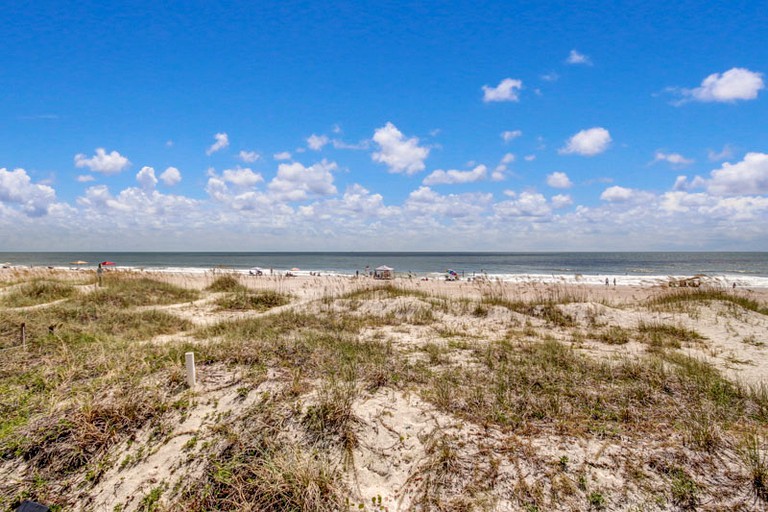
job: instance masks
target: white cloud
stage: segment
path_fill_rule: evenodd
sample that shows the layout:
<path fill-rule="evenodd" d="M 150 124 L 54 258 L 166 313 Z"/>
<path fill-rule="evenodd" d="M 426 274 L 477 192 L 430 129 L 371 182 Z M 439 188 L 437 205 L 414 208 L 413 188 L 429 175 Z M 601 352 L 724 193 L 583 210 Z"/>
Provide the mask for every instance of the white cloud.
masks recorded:
<path fill-rule="evenodd" d="M 719 169 L 713 170 L 707 188 L 710 193 L 717 195 L 736 195 L 743 194 L 747 195 L 768 194 L 768 154 L 752 152 L 746 154 L 742 161 L 735 164 L 726 163 Z"/>
<path fill-rule="evenodd" d="M 522 88 L 523 85 L 520 79 L 504 78 L 497 87 L 492 87 L 485 85 L 482 88 L 484 93 L 483 100 L 485 102 L 499 102 L 510 101 L 515 102 L 519 101 L 519 92 Z"/>
<path fill-rule="evenodd" d="M 513 153 L 507 153 L 502 157 L 501 162 L 503 164 L 509 164 L 515 161 L 516 157 Z"/>
<path fill-rule="evenodd" d="M 435 170 L 423 180 L 423 185 L 450 184 L 461 184 L 477 182 L 486 178 L 487 174 L 487 169 L 485 165 L 479 165 L 470 171 L 448 170 Z"/>
<path fill-rule="evenodd" d="M 260 159 L 260 155 L 258 152 L 254 151 L 241 150 L 238 155 L 238 158 L 245 163 L 251 163 L 255 162 Z"/>
<path fill-rule="evenodd" d="M 424 160 L 429 156 L 429 149 L 418 146 L 419 139 L 415 137 L 407 139 L 390 121 L 385 126 L 375 130 L 373 140 L 380 146 L 380 151 L 373 153 L 372 159 L 377 162 L 387 164 L 390 173 L 398 173 L 405 172 L 408 176 L 425 169 Z"/>
<path fill-rule="evenodd" d="M 79 175 L 76 177 L 76 181 L 82 183 L 94 181 L 95 179 L 93 175 Z"/>
<path fill-rule="evenodd" d="M 209 156 L 216 152 L 229 146 L 228 134 L 224 133 L 217 133 L 214 135 L 215 141 L 206 151 L 206 154 Z"/>
<path fill-rule="evenodd" d="M 612 140 L 609 131 L 601 127 L 596 127 L 588 129 L 582 130 L 566 141 L 566 145 L 558 151 L 562 154 L 576 154 L 584 156 L 593 156 L 601 153 L 607 150 Z"/>
<path fill-rule="evenodd" d="M 313 134 L 307 138 L 307 146 L 311 149 L 316 151 L 320 150 L 331 141 L 326 135 L 317 135 Z"/>
<path fill-rule="evenodd" d="M 338 139 L 334 139 L 331 141 L 335 149 L 358 150 L 365 150 L 369 149 L 370 145 L 370 140 L 363 140 L 357 143 L 348 143 L 342 140 Z"/>
<path fill-rule="evenodd" d="M 705 78 L 699 87 L 692 89 L 683 89 L 682 93 L 684 97 L 692 101 L 707 102 L 734 102 L 738 100 L 752 100 L 758 97 L 758 92 L 765 87 L 762 73 L 754 72 L 744 68 L 733 68 L 721 74 L 714 73 Z"/>
<path fill-rule="evenodd" d="M 222 178 L 224 182 L 231 183 L 239 187 L 251 187 L 264 181 L 263 177 L 258 173 L 253 172 L 250 168 L 242 168 L 238 167 L 234 169 L 227 169 L 222 172 Z"/>
<path fill-rule="evenodd" d="M 87 188 L 85 195 L 78 198 L 77 203 L 86 210 L 86 214 L 91 220 L 109 219 L 111 230 L 127 229 L 133 234 L 135 229 L 140 229 L 144 237 L 149 229 L 161 230 L 166 237 L 170 235 L 165 230 L 172 226 L 188 225 L 191 217 L 196 214 L 199 208 L 199 202 L 186 197 L 162 194 L 152 188 L 141 188 L 131 187 L 123 190 L 116 196 L 112 196 L 105 184 Z M 154 174 L 144 170 L 152 168 L 145 167 L 137 176 L 143 172 L 142 185 L 152 183 L 148 176 Z M 127 215 L 114 216 L 116 211 Z"/>
<path fill-rule="evenodd" d="M 28 216 L 35 217 L 46 215 L 56 199 L 55 189 L 47 185 L 34 184 L 24 169 L 19 168 L 12 171 L 0 167 L 0 203 L 20 206 L 21 210 Z"/>
<path fill-rule="evenodd" d="M 166 186 L 173 186 L 181 182 L 182 177 L 180 171 L 176 168 L 171 166 L 166 169 L 159 177 L 163 182 Z"/>
<path fill-rule="evenodd" d="M 683 166 L 693 164 L 694 160 L 686 158 L 682 155 L 678 153 L 666 153 L 659 151 L 657 151 L 654 156 L 654 162 L 658 162 L 663 161 L 671 164 L 674 166 Z"/>
<path fill-rule="evenodd" d="M 334 179 L 331 171 L 337 170 L 337 164 L 324 160 L 309 167 L 305 167 L 299 162 L 280 164 L 275 178 L 267 186 L 277 199 L 287 201 L 302 201 L 314 196 L 326 196 L 336 194 L 337 190 L 333 183 Z"/>
<path fill-rule="evenodd" d="M 708 150 L 708 159 L 713 162 L 725 160 L 734 157 L 734 149 L 730 145 L 726 144 L 720 152 L 716 152 L 712 150 Z"/>
<path fill-rule="evenodd" d="M 140 185 L 142 189 L 146 191 L 150 191 L 154 189 L 158 182 L 157 178 L 156 178 L 154 169 L 151 167 L 145 166 L 138 172 L 136 176 L 136 180 Z"/>
<path fill-rule="evenodd" d="M 521 130 L 513 130 L 509 131 L 503 131 L 500 135 L 504 142 L 509 142 L 519 137 L 523 134 Z"/>
<path fill-rule="evenodd" d="M 536 155 L 532 154 L 524 156 L 524 160 L 528 162 L 534 161 L 536 159 Z"/>
<path fill-rule="evenodd" d="M 493 200 L 492 194 L 473 193 L 441 195 L 425 185 L 410 193 L 404 205 L 405 210 L 412 216 L 418 217 L 431 216 L 449 217 L 454 219 L 476 217 L 486 210 Z"/>
<path fill-rule="evenodd" d="M 276 153 L 273 156 L 274 159 L 279 161 L 290 160 L 292 157 L 291 153 L 287 151 Z"/>
<path fill-rule="evenodd" d="M 497 215 L 503 218 L 518 217 L 529 217 L 540 218 L 548 216 L 552 211 L 546 199 L 542 194 L 533 192 L 523 192 L 519 194 L 509 190 L 504 193 L 512 199 L 494 204 L 494 210 Z"/>
<path fill-rule="evenodd" d="M 559 75 L 558 74 L 554 72 L 550 72 L 542 75 L 540 77 L 543 81 L 550 82 L 554 82 L 558 80 L 559 79 Z"/>
<path fill-rule="evenodd" d="M 566 63 L 576 65 L 592 65 L 591 59 L 586 55 L 581 53 L 574 49 L 570 51 L 569 55 L 566 60 Z"/>
<path fill-rule="evenodd" d="M 610 202 L 623 202 L 628 201 L 636 197 L 638 191 L 620 186 L 613 186 L 608 188 L 601 194 L 600 199 Z"/>
<path fill-rule="evenodd" d="M 574 185 L 568 177 L 566 173 L 562 172 L 554 172 L 554 173 L 547 175 L 547 183 L 550 187 L 554 188 L 565 189 L 570 188 Z"/>
<path fill-rule="evenodd" d="M 99 172 L 108 175 L 119 173 L 130 165 L 130 161 L 125 157 L 121 155 L 116 151 L 111 151 L 108 155 L 104 148 L 96 148 L 94 157 L 88 158 L 83 154 L 79 154 L 75 155 L 74 160 L 75 166 L 79 168 L 87 167 L 93 172 Z"/>
<path fill-rule="evenodd" d="M 557 209 L 560 209 L 572 205 L 573 201 L 570 195 L 559 194 L 552 197 L 551 200 L 552 206 Z"/>

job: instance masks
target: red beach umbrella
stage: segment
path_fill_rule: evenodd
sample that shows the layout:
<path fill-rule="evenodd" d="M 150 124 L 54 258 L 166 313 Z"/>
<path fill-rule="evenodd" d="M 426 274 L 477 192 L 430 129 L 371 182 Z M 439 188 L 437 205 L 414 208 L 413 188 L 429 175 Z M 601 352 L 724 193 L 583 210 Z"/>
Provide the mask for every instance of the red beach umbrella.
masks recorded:
<path fill-rule="evenodd" d="M 116 264 L 116 263 L 109 261 L 104 261 L 100 263 L 102 264 L 100 265 L 105 266 L 115 266 Z"/>

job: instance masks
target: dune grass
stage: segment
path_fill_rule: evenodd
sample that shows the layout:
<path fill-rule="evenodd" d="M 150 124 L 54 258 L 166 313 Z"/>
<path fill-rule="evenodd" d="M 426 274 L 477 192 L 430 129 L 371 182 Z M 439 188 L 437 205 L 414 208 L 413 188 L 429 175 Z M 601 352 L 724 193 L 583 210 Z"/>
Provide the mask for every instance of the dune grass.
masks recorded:
<path fill-rule="evenodd" d="M 262 312 L 276 307 L 283 306 L 290 303 L 290 296 L 280 293 L 272 291 L 251 292 L 244 289 L 228 293 L 222 297 L 218 298 L 215 303 L 219 310 L 240 311 L 255 311 Z"/>
<path fill-rule="evenodd" d="M 237 276 L 233 275 L 221 275 L 223 276 L 216 277 L 212 283 L 206 287 L 206 290 L 212 292 L 242 292 L 247 291 L 247 287 L 242 284 Z"/>
<path fill-rule="evenodd" d="M 695 347 L 705 342 L 699 334 L 678 324 L 645 321 L 637 325 L 584 325 L 561 306 L 583 298 L 557 289 L 530 300 L 506 294 L 491 286 L 480 300 L 450 299 L 382 284 L 276 312 L 199 327 L 157 306 L 192 301 L 202 294 L 145 278 L 108 276 L 101 289 L 28 311 L 0 308 L 0 348 L 17 346 L 20 322 L 27 323 L 27 348 L 3 351 L 0 357 L 0 465 L 19 464 L 21 479 L 0 483 L 0 509 L 27 497 L 69 509 L 117 462 L 115 447 L 145 431 L 162 440 L 190 403 L 183 376 L 184 351 L 194 350 L 201 370 L 213 365 L 240 374 L 259 374 L 259 379 L 242 378 L 237 392 L 251 404 L 219 417 L 198 450 L 189 450 L 197 472 L 173 486 L 159 481 L 135 502 L 145 509 L 190 510 L 378 510 L 375 499 L 364 504 L 348 501 L 355 491 L 349 484 L 364 421 L 354 407 L 378 390 L 419 396 L 458 429 L 449 433 L 440 427 L 419 439 L 425 450 L 410 483 L 415 507 L 425 510 L 491 510 L 501 494 L 524 510 L 610 508 L 614 503 L 608 491 L 595 485 L 566 459 L 539 469 L 534 483 L 501 475 L 500 463 L 533 464 L 535 450 L 524 452 L 529 440 L 557 439 L 653 450 L 659 446 L 671 461 L 638 461 L 634 492 L 656 492 L 656 502 L 686 510 L 715 499 L 701 475 L 717 471 L 717 460 L 736 460 L 749 480 L 749 491 L 759 505 L 768 503 L 764 432 L 768 423 L 768 385 L 743 386 L 727 379 L 711 364 L 681 352 L 678 347 Z M 636 340 L 653 348 L 643 355 L 621 358 L 597 358 L 560 339 L 583 326 L 598 341 L 619 346 Z M 204 293 L 222 294 L 217 298 L 262 297 L 254 308 L 273 308 L 290 299 L 283 293 L 251 292 L 226 276 L 218 278 Z M 484 431 L 502 446 L 473 447 L 458 434 L 465 424 Z M 464 336 L 461 321 L 472 327 L 485 322 L 487 335 Z M 278 384 L 249 396 L 269 371 Z M 185 340 L 151 343 L 156 335 L 188 334 Z M 654 472 L 667 486 L 662 492 L 647 480 L 644 472 Z M 443 317 L 458 323 L 448 329 Z M 419 343 L 403 342 L 414 335 Z"/>
<path fill-rule="evenodd" d="M 648 304 L 651 308 L 661 310 L 678 310 L 688 305 L 692 305 L 716 301 L 724 302 L 736 306 L 745 310 L 752 311 L 764 315 L 768 315 L 768 305 L 743 295 L 739 293 L 717 288 L 694 288 L 692 289 L 675 289 L 661 294 L 648 300 Z"/>
<path fill-rule="evenodd" d="M 107 305 L 121 308 L 138 306 L 166 305 L 193 301 L 199 298 L 199 292 L 145 277 L 135 277 L 131 275 L 110 275 L 104 277 L 102 286 L 92 293 L 83 296 L 77 299 L 77 302 L 83 305 Z"/>
<path fill-rule="evenodd" d="M 56 280 L 42 279 L 34 279 L 30 281 L 22 283 L 10 292 L 0 297 L 0 307 L 24 307 L 42 304 L 69 298 L 76 294 L 76 288 L 70 283 Z"/>

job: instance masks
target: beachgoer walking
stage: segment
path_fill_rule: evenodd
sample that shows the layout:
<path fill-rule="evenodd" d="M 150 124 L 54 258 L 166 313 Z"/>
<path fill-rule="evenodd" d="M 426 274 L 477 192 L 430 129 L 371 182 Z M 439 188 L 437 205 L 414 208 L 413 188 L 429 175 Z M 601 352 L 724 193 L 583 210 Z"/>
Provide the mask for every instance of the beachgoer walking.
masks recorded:
<path fill-rule="evenodd" d="M 609 286 L 609 280 L 607 277 L 605 280 L 605 285 L 608 286 Z"/>

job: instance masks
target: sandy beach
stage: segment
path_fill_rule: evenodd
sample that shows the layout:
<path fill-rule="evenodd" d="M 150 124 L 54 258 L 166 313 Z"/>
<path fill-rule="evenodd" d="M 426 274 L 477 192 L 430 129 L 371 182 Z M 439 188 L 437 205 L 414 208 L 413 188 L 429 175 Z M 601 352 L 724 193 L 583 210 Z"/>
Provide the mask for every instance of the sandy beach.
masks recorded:
<path fill-rule="evenodd" d="M 765 471 L 768 398 L 768 288 L 751 288 L 585 285 L 484 280 L 453 282 L 399 278 L 391 281 L 329 276 L 248 276 L 217 272 L 197 273 L 105 272 L 101 288 L 93 271 L 1 269 L 2 330 L 4 411 L 25 407 L 26 413 L 0 428 L 0 505 L 6 507 L 26 496 L 68 510 L 276 510 L 280 503 L 298 503 L 290 510 L 685 510 L 763 510 L 768 496 L 754 477 Z M 28 283 L 67 282 L 73 289 L 54 301 L 9 303 Z M 198 362 L 196 387 L 186 387 L 182 353 L 193 350 Z M 143 331 L 128 319 L 106 320 L 109 315 L 140 315 L 150 331 Z M 51 383 L 34 395 L 25 385 L 34 374 Z M 26 347 L 19 348 L 17 326 L 24 321 L 29 329 Z M 145 408 L 129 412 L 117 397 L 126 397 Z M 125 291 L 142 281 L 142 300 Z M 57 424 L 59 436 L 40 436 Z M 100 309 L 114 303 L 122 311 Z"/>

